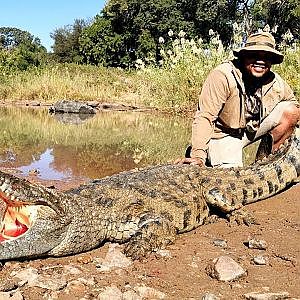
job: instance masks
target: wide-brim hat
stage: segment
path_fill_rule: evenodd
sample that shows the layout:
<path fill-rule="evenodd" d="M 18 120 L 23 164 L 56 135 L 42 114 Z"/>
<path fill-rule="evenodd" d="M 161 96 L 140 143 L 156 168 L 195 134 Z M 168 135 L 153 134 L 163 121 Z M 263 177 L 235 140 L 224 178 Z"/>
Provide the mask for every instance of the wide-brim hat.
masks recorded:
<path fill-rule="evenodd" d="M 268 32 L 259 32 L 257 33 L 251 34 L 248 38 L 244 46 L 239 49 L 233 50 L 233 54 L 237 57 L 241 57 L 242 56 L 247 55 L 247 51 L 264 51 L 269 53 L 270 55 L 270 60 L 272 64 L 278 64 L 282 63 L 284 56 L 284 55 L 275 49 L 275 40 L 273 36 Z"/>

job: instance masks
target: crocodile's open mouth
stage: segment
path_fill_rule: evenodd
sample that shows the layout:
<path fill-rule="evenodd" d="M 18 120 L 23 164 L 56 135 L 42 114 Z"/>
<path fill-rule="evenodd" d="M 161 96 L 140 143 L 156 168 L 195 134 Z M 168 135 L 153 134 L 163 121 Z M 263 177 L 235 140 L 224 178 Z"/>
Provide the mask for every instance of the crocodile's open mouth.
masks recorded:
<path fill-rule="evenodd" d="M 33 220 L 33 216 L 36 215 L 37 207 L 34 205 L 26 205 L 25 203 L 17 201 L 11 196 L 4 192 L 0 191 L 0 243 L 10 240 L 16 239 L 25 233 L 32 226 Z"/>

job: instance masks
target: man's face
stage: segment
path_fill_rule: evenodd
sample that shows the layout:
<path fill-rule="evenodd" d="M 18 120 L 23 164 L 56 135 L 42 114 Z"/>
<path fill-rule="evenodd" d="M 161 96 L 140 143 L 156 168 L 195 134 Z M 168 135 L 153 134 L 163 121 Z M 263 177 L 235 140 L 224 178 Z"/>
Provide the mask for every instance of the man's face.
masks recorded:
<path fill-rule="evenodd" d="M 257 78 L 260 78 L 270 71 L 271 67 L 271 58 L 269 53 L 264 51 L 246 51 L 243 55 L 243 65 L 245 70 L 248 74 L 253 76 Z"/>

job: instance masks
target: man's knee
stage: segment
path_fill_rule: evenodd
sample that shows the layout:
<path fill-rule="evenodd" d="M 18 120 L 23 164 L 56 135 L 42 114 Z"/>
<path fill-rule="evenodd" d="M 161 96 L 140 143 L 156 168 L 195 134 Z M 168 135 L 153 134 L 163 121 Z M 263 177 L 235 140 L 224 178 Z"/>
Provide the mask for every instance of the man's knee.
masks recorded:
<path fill-rule="evenodd" d="M 300 108 L 296 105 L 293 103 L 291 103 L 285 107 L 282 113 L 281 120 L 280 118 L 279 124 L 286 125 L 287 127 L 294 126 L 296 125 L 299 120 L 300 116 Z"/>

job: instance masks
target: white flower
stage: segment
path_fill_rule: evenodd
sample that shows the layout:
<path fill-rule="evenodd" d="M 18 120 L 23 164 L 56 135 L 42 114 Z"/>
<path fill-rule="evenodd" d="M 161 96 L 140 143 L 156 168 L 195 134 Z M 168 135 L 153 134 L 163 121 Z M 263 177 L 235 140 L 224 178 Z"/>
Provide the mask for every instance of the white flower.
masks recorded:
<path fill-rule="evenodd" d="M 182 38 L 187 34 L 183 31 L 183 30 L 180 30 L 179 34 L 177 35 Z"/>
<path fill-rule="evenodd" d="M 270 26 L 268 24 L 264 27 L 263 31 L 266 32 L 270 32 Z"/>
<path fill-rule="evenodd" d="M 211 36 L 215 34 L 214 33 L 213 29 L 210 29 L 208 34 Z"/>
<path fill-rule="evenodd" d="M 276 33 L 278 29 L 279 26 L 277 25 L 275 25 L 272 30 L 273 33 Z"/>
<path fill-rule="evenodd" d="M 143 61 L 141 59 L 137 59 L 136 62 L 136 64 L 141 64 L 139 65 L 143 64 Z"/>
<path fill-rule="evenodd" d="M 290 30 L 288 28 L 288 30 L 283 36 L 284 40 L 289 41 L 293 40 L 293 36 L 294 37 Z"/>
<path fill-rule="evenodd" d="M 233 30 L 236 31 L 240 30 L 240 27 L 238 23 L 236 22 L 234 22 L 232 26 L 233 26 Z"/>
<path fill-rule="evenodd" d="M 177 39 L 176 38 L 173 42 L 173 46 L 175 46 L 179 44 L 179 40 Z"/>
<path fill-rule="evenodd" d="M 163 42 L 165 41 L 163 37 L 159 37 L 159 41 L 158 39 L 159 43 L 163 44 L 161 43 L 165 43 Z"/>
<path fill-rule="evenodd" d="M 193 46 L 196 44 L 194 39 L 191 39 L 190 41 L 190 45 Z"/>
<path fill-rule="evenodd" d="M 171 50 L 168 50 L 167 53 L 170 57 L 172 54 L 173 54 Z"/>
<path fill-rule="evenodd" d="M 171 36 L 169 37 L 173 36 L 174 32 L 171 30 L 168 31 L 168 36 Z"/>

